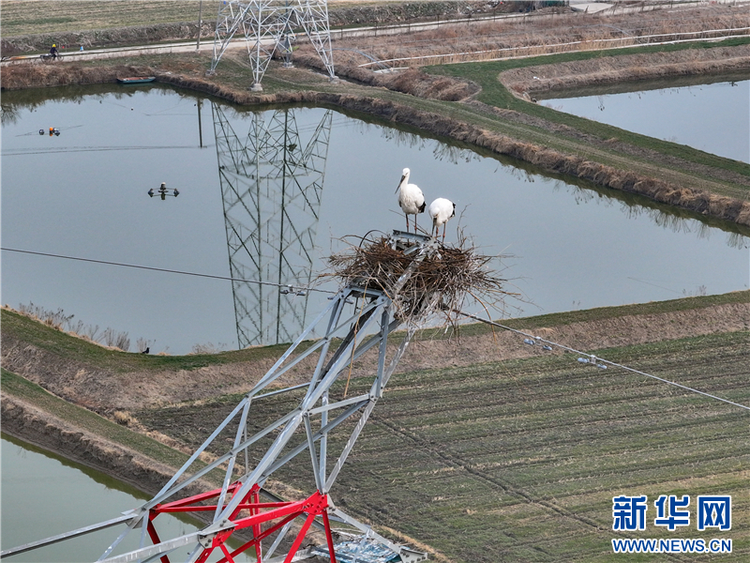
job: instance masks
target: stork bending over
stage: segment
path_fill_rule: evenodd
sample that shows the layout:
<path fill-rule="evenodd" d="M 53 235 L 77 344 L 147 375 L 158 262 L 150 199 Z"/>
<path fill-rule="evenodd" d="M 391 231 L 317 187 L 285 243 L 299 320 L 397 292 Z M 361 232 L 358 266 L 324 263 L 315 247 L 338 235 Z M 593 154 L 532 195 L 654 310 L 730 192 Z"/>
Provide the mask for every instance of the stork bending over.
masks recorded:
<path fill-rule="evenodd" d="M 433 222 L 433 234 L 436 238 L 439 235 L 440 227 L 443 226 L 443 231 L 442 240 L 445 241 L 446 228 L 445 226 L 449 219 L 455 216 L 455 203 L 445 198 L 438 198 L 429 205 L 428 212 Z"/>

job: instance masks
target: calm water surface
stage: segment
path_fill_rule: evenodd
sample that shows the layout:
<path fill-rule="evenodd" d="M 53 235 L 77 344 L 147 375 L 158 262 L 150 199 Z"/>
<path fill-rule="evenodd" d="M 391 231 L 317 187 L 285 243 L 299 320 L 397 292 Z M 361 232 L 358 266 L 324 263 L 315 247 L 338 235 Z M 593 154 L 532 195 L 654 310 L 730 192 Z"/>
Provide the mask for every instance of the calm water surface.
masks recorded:
<path fill-rule="evenodd" d="M 457 203 L 457 217 L 449 225 L 449 241 L 456 241 L 458 227 L 486 254 L 507 256 L 495 264 L 521 299 L 509 299 L 494 316 L 520 316 L 747 289 L 750 267 L 747 232 L 665 212 L 648 202 L 542 175 L 509 161 L 483 157 L 474 152 L 323 109 L 294 108 L 253 113 L 165 88 L 121 88 L 75 94 L 62 88 L 37 101 L 10 92 L 3 99 L 2 157 L 2 247 L 119 263 L 114 265 L 2 251 L 2 303 L 15 307 L 30 303 L 69 314 L 89 327 L 128 333 L 134 352 L 138 338 L 154 352 L 189 353 L 198 344 L 226 350 L 249 344 L 291 340 L 326 303 L 326 293 L 279 292 L 278 287 L 227 281 L 227 277 L 297 285 L 315 283 L 331 253 L 347 247 L 344 237 L 405 228 L 394 192 L 404 166 L 429 200 L 444 196 Z M 146 191 L 163 183 L 180 191 L 178 198 L 150 198 Z M 46 135 L 48 127 L 58 127 L 60 136 Z M 330 281 L 319 288 L 333 292 L 337 286 Z M 126 267 L 135 265 L 172 271 Z"/>
<path fill-rule="evenodd" d="M 2 511 L 2 549 L 7 549 L 117 517 L 123 512 L 139 506 L 147 499 L 142 493 L 99 472 L 71 462 L 25 443 L 3 435 L 0 455 L 2 475 L 2 491 L 0 507 Z M 7 558 L 11 562 L 46 563 L 95 561 L 125 528 L 115 527 Z M 187 533 L 197 529 L 191 524 L 165 513 L 156 522 L 159 530 L 165 538 Z M 128 537 L 122 548 L 137 549 L 137 539 Z M 177 550 L 173 560 L 185 560 L 188 553 Z M 240 562 L 248 561 L 248 557 L 240 556 Z"/>
<path fill-rule="evenodd" d="M 608 93 L 575 97 L 549 99 L 542 102 L 546 106 L 576 115 L 660 139 L 690 146 L 710 153 L 744 162 L 750 162 L 750 80 L 745 78 L 712 83 L 668 86 L 661 82 L 658 87 L 630 92 Z"/>

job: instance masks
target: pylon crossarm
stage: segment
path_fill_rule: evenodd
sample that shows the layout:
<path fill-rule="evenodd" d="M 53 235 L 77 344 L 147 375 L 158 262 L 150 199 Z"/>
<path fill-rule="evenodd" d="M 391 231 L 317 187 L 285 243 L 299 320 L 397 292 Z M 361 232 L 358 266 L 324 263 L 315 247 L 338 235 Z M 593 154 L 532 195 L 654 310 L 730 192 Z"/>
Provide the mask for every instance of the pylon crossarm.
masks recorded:
<path fill-rule="evenodd" d="M 311 334 L 320 322 L 329 313 L 333 317 L 339 315 L 342 303 L 341 293 L 340 292 L 322 313 L 308 326 L 268 371 L 264 376 L 251 390 L 248 395 L 252 396 L 267 386 L 272 381 L 278 377 L 277 373 L 280 368 L 294 352 L 301 343 L 310 337 Z M 323 344 L 318 343 L 312 346 L 319 347 Z M 329 328 L 328 335 L 332 332 Z"/>
<path fill-rule="evenodd" d="M 261 399 L 266 398 L 280 394 L 285 393 L 299 389 L 309 387 L 310 382 L 304 383 L 268 392 L 261 395 L 257 395 L 253 396 L 253 400 L 256 402 Z"/>
<path fill-rule="evenodd" d="M 310 415 L 309 413 L 304 417 L 305 429 L 307 441 L 306 446 L 309 451 L 311 458 L 311 462 L 316 488 L 316 490 L 321 491 L 322 489 L 322 479 L 319 470 L 319 466 L 317 462 L 317 452 L 310 420 Z"/>
<path fill-rule="evenodd" d="M 356 362 L 360 357 L 376 345 L 379 344 L 381 349 L 379 353 L 379 362 L 378 373 L 382 373 L 380 362 L 385 362 L 385 348 L 387 344 L 387 335 L 376 334 L 369 337 L 362 345 L 358 347 L 356 351 L 351 358 L 350 363 Z M 394 320 L 388 325 L 387 334 L 398 328 L 402 323 L 398 320 Z M 379 397 L 379 392 L 375 394 Z M 385 310 L 383 314 L 387 313 Z"/>
<path fill-rule="evenodd" d="M 103 559 L 98 560 L 98 563 L 131 563 L 135 561 L 144 561 L 151 557 L 167 554 L 174 550 L 187 545 L 191 545 L 197 542 L 199 535 L 197 531 L 168 540 L 163 541 L 158 544 L 141 548 L 127 553 Z"/>
<path fill-rule="evenodd" d="M 371 398 L 371 394 L 362 394 L 364 395 L 355 396 L 333 403 L 329 403 L 313 409 L 309 411 L 309 415 L 316 415 L 325 412 L 329 412 L 332 410 L 342 408 L 354 404 L 358 405 L 359 408 Z"/>
<path fill-rule="evenodd" d="M 231 457 L 228 463 L 222 488 L 221 494 L 217 503 L 217 511 L 215 515 L 218 515 L 219 508 L 224 502 L 234 470 L 237 454 L 242 451 L 239 447 L 246 429 L 248 415 L 252 399 L 248 398 L 242 411 L 241 418 L 236 431 Z"/>
<path fill-rule="evenodd" d="M 286 424 L 282 431 L 278 435 L 271 446 L 252 472 L 241 479 L 243 485 L 233 496 L 224 509 L 215 519 L 214 524 L 210 525 L 206 530 L 211 530 L 221 525 L 226 522 L 247 493 L 259 482 L 259 478 L 276 459 L 287 444 L 296 430 L 302 422 L 303 417 L 299 409 L 292 411 L 294 415 Z"/>
<path fill-rule="evenodd" d="M 295 341 L 247 395 L 252 396 L 264 389 L 291 368 L 319 349 L 323 348 L 318 365 L 311 381 L 311 391 L 321 372 L 323 362 L 331 339 L 344 328 L 359 320 L 361 322 L 363 317 L 367 317 L 368 321 L 370 316 L 375 309 L 382 306 L 382 294 L 380 294 L 381 301 L 375 301 L 366 305 L 362 311 L 355 312 L 345 320 L 335 319 L 335 326 L 329 325 L 327 332 L 324 337 L 289 362 L 285 364 L 311 331 L 322 319 L 324 315 L 320 315 L 304 334 Z M 341 291 L 334 301 L 324 312 L 333 312 L 332 317 L 339 317 L 342 309 L 341 305 L 345 302 L 351 292 L 347 291 Z M 325 370 L 326 374 L 330 372 L 331 364 L 335 364 L 335 360 L 347 351 L 347 346 L 340 346 L 335 355 L 329 362 L 329 366 Z M 353 335 L 348 335 L 347 344 L 353 340 Z M 376 293 L 369 293 L 369 295 L 379 295 Z M 365 328 L 360 326 L 359 330 Z"/>
<path fill-rule="evenodd" d="M 416 329 L 414 326 L 410 326 L 407 331 L 406 335 L 390 362 L 388 368 L 384 370 L 382 380 L 382 386 L 385 387 L 393 374 L 400 360 L 407 348 Z"/>
<path fill-rule="evenodd" d="M 109 555 L 129 533 L 144 521 L 148 514 L 148 511 L 141 509 L 136 515 L 136 511 L 131 511 L 134 517 L 127 523 L 127 527 L 121 534 L 105 551 L 99 559 L 103 559 Z M 145 526 L 141 526 L 142 528 L 141 539 L 139 547 L 143 547 L 145 544 Z"/>
<path fill-rule="evenodd" d="M 141 508 L 146 510 L 150 509 L 179 492 L 200 479 L 232 458 L 259 440 L 285 424 L 297 414 L 294 411 L 285 415 L 223 455 L 218 457 L 214 461 L 197 471 L 188 478 L 176 485 L 174 483 L 170 489 L 164 489 L 150 501 L 144 504 Z M 181 476 L 185 474 L 186 470 L 190 466 L 184 466 L 175 476 L 172 481 L 176 481 Z M 225 428 L 226 424 L 220 427 Z M 197 452 L 202 452 L 203 448 Z"/>
<path fill-rule="evenodd" d="M 253 396 L 255 398 L 259 398 L 255 394 L 265 389 L 268 385 L 276 380 L 282 375 L 299 364 L 301 362 L 327 344 L 326 340 L 319 340 L 297 356 L 290 362 L 283 367 L 276 369 L 273 373 L 269 370 L 266 376 L 249 392 L 249 396 Z M 309 382 L 293 387 L 295 388 L 308 387 L 312 384 Z M 270 392 L 262 396 L 268 396 L 274 393 L 283 392 L 281 391 Z"/>
<path fill-rule="evenodd" d="M 163 497 L 171 488 L 191 465 L 197 460 L 200 455 L 213 441 L 226 426 L 244 406 L 245 400 L 241 401 L 225 419 L 211 434 L 203 443 L 190 457 L 168 482 L 164 486 L 155 496 L 151 502 L 144 505 L 145 508 L 150 508 L 149 504 L 152 506 L 160 502 Z"/>
<path fill-rule="evenodd" d="M 320 398 L 323 393 L 333 384 L 347 364 L 351 362 L 356 341 L 353 339 L 343 343 L 332 360 L 332 363 L 326 368 L 325 373 L 319 384 L 315 387 L 310 389 L 308 396 L 303 400 L 303 408 L 307 410 L 311 408 Z M 372 315 L 359 327 L 364 333 L 374 321 L 376 316 Z"/>
<path fill-rule="evenodd" d="M 313 441 L 317 441 L 325 436 L 360 409 L 364 405 L 360 404 L 355 404 L 342 414 L 315 433 Z M 307 449 L 307 443 L 299 445 L 286 454 L 283 458 L 280 458 L 277 462 L 270 466 L 266 473 L 260 479 L 264 481 L 275 471 L 293 459 L 298 455 Z"/>
<path fill-rule="evenodd" d="M 25 544 L 0 552 L 0 557 L 4 557 L 19 554 L 62 541 L 80 536 L 137 519 L 138 515 L 133 512 L 121 516 L 116 518 L 91 525 L 50 537 Z"/>

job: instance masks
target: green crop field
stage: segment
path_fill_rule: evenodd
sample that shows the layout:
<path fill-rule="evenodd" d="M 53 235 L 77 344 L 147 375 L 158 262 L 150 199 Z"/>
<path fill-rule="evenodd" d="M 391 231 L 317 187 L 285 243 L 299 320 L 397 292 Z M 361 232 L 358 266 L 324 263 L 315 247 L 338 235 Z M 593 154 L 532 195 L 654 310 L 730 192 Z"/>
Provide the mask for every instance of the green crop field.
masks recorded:
<path fill-rule="evenodd" d="M 435 549 L 449 560 L 458 562 L 609 561 L 613 557 L 612 538 L 729 538 L 734 542 L 732 555 L 712 555 L 710 561 L 735 561 L 750 556 L 750 501 L 747 494 L 750 460 L 750 411 L 616 368 L 600 369 L 579 363 L 574 355 L 568 354 L 458 368 L 396 374 L 332 490 L 333 501 L 345 511 L 382 529 L 395 529 Z M 599 351 L 601 357 L 743 404 L 749 404 L 750 332 L 738 332 Z M 695 523 L 673 531 L 654 525 L 654 501 L 661 495 L 690 495 L 693 511 L 699 495 L 732 495 L 732 531 L 697 531 Z M 212 402 L 134 413 L 140 421 L 195 447 L 236 403 L 239 397 L 227 397 Z M 648 495 L 650 505 L 645 532 L 614 532 L 612 497 Z M 305 455 L 298 465 L 273 476 L 306 491 L 312 481 Z M 258 428 L 295 406 L 293 400 L 272 397 L 263 401 Z M 643 555 L 617 555 L 617 561 L 657 560 Z M 682 555 L 672 560 L 705 561 L 706 555 Z"/>

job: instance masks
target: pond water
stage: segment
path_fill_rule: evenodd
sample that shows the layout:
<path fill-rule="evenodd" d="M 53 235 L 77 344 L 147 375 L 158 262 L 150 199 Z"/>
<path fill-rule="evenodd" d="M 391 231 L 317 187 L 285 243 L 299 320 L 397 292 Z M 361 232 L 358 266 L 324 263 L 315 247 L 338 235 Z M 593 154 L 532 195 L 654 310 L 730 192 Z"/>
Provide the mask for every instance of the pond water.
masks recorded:
<path fill-rule="evenodd" d="M 2 491 L 1 498 L 2 522 L 1 549 L 5 550 L 117 517 L 123 512 L 139 506 L 148 498 L 135 489 L 90 468 L 74 463 L 3 434 L 0 455 L 2 475 Z M 124 527 L 114 527 L 6 558 L 13 562 L 53 563 L 91 561 L 97 560 L 108 546 L 124 531 Z M 177 519 L 168 513 L 158 517 L 157 528 L 164 538 L 191 532 L 197 528 L 190 521 Z M 121 549 L 136 549 L 138 545 L 137 537 L 127 537 Z M 173 561 L 186 559 L 188 553 L 177 550 Z M 243 562 L 251 560 L 243 554 L 238 560 Z"/>
<path fill-rule="evenodd" d="M 110 87 L 3 94 L 2 171 L 2 303 L 15 307 L 31 304 L 72 316 L 78 332 L 101 338 L 106 327 L 128 335 L 131 352 L 148 345 L 152 353 L 184 354 L 197 349 L 234 349 L 243 345 L 291 341 L 325 304 L 328 293 L 298 290 L 328 271 L 326 257 L 358 240 L 344 237 L 405 228 L 394 192 L 404 166 L 429 200 L 444 196 L 456 202 L 457 217 L 449 223 L 448 242 L 456 242 L 458 228 L 485 254 L 506 256 L 494 264 L 520 299 L 508 298 L 492 317 L 521 316 L 748 289 L 750 272 L 747 230 L 664 209 L 645 200 L 547 175 L 509 160 L 487 157 L 463 148 L 321 108 L 280 108 L 253 112 L 164 87 Z M 179 190 L 179 197 L 148 197 L 162 183 Z M 325 292 L 337 289 L 331 280 L 316 287 Z M 466 304 L 469 311 L 482 313 L 481 305 Z M 48 135 L 50 126 L 59 129 L 60 135 Z M 420 226 L 429 226 L 425 215 L 420 215 Z M 278 284 L 296 286 L 279 292 Z"/>
<path fill-rule="evenodd" d="M 660 139 L 686 145 L 710 153 L 744 162 L 750 162 L 750 80 L 744 77 L 708 83 L 687 83 L 683 80 L 630 85 L 637 91 L 611 91 L 611 87 L 602 89 L 589 95 L 546 99 L 543 104 L 558 110 Z"/>

